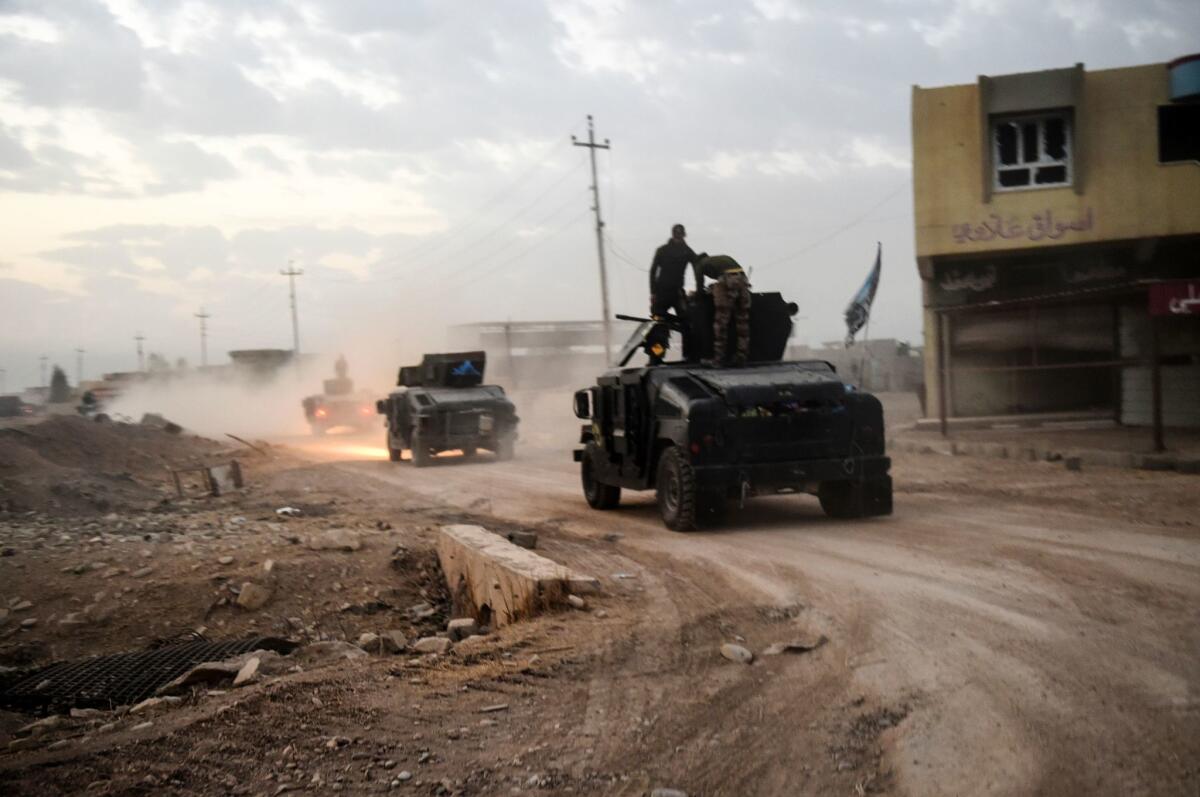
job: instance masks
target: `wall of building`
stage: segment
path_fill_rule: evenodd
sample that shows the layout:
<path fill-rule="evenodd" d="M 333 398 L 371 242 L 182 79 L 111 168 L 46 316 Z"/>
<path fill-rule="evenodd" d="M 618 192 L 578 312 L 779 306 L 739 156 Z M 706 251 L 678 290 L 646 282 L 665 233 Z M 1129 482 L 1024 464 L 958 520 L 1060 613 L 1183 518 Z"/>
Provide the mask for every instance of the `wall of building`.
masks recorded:
<path fill-rule="evenodd" d="M 1200 165 L 1194 163 L 1158 164 L 1157 107 L 1169 101 L 1165 63 L 1126 68 L 1084 72 L 1080 102 L 1075 108 L 1073 157 L 1080 185 L 993 193 L 986 200 L 984 163 L 986 138 L 978 84 L 912 90 L 915 225 L 917 257 L 993 252 L 1187 234 L 1200 231 Z M 1006 224 L 1019 223 L 1024 234 L 978 242 L 955 236 L 961 225 L 991 222 L 993 214 Z M 1088 229 L 1068 229 L 1057 239 L 1029 237 L 1035 218 L 1048 212 L 1053 220 Z"/>

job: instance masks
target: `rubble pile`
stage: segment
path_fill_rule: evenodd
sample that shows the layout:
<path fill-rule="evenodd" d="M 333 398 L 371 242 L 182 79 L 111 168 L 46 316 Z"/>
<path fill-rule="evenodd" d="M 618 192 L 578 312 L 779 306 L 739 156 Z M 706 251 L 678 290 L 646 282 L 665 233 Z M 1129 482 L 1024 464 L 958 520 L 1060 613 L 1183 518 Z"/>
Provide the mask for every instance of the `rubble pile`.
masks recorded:
<path fill-rule="evenodd" d="M 75 416 L 53 416 L 35 425 L 0 429 L 0 510 L 15 512 L 32 510 L 79 514 L 100 514 L 122 508 L 145 508 L 166 496 L 167 467 L 180 464 L 197 462 L 222 450 L 222 444 L 192 435 L 171 432 L 168 427 L 155 424 L 99 423 Z"/>

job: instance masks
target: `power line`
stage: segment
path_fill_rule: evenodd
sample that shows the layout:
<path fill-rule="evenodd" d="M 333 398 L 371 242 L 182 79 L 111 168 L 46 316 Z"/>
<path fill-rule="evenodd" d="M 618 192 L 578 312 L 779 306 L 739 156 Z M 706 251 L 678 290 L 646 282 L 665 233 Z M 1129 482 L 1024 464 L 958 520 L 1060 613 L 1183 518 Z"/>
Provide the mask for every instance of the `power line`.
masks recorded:
<path fill-rule="evenodd" d="M 551 212 L 533 225 L 534 229 L 538 229 L 558 217 L 562 212 L 575 204 L 577 198 L 573 197 L 558 206 Z M 480 259 L 470 261 L 459 268 L 442 275 L 443 282 L 449 281 L 470 271 L 487 261 Z M 489 254 L 496 254 L 514 245 L 520 239 L 512 238 Z"/>
<path fill-rule="evenodd" d="M 546 144 L 532 159 L 531 165 L 514 180 L 504 186 L 486 200 L 467 216 L 463 223 L 453 226 L 420 241 L 410 250 L 381 259 L 369 265 L 374 268 L 413 260 L 419 256 L 426 256 L 448 242 L 455 240 L 465 232 L 486 218 L 485 212 L 513 194 L 531 177 L 545 168 L 548 163 L 546 157 L 561 138 L 548 139 Z M 394 275 L 390 277 L 378 277 L 367 280 L 327 280 L 333 283 L 355 284 L 401 278 L 405 275 Z M 582 120 L 576 119 L 571 125 L 567 133 L 577 129 Z"/>
<path fill-rule="evenodd" d="M 800 249 L 788 255 L 757 265 L 758 270 L 769 268 L 799 256 L 836 237 L 847 230 L 865 221 L 870 214 L 892 199 L 908 186 L 910 182 L 906 181 L 861 214 L 845 224 L 840 226 L 823 236 L 807 244 Z"/>
<path fill-rule="evenodd" d="M 585 208 L 551 233 L 540 238 L 534 243 L 510 257 L 496 263 L 473 279 L 475 283 L 486 279 L 498 271 L 514 262 L 523 258 L 569 229 L 589 212 L 591 208 Z M 463 284 L 455 286 L 446 286 L 433 295 L 439 295 L 449 290 L 461 288 Z"/>

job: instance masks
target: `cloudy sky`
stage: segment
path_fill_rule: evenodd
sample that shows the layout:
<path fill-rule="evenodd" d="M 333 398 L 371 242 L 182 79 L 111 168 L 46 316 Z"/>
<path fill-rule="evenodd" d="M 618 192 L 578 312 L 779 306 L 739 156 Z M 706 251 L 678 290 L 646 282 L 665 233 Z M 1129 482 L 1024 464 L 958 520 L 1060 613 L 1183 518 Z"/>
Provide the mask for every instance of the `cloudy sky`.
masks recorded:
<path fill-rule="evenodd" d="M 1084 64 L 1091 69 L 1167 60 L 1200 48 L 1200 4 L 1193 0 L 862 0 L 858 2 L 559 0 L 328 0 L 183 0 L 0 0 L 0 361 L 10 389 L 36 383 L 41 353 L 74 371 L 74 348 L 86 347 L 88 374 L 135 367 L 133 334 L 143 332 L 149 349 L 198 361 L 198 308 L 210 311 L 210 361 L 221 361 L 229 348 L 290 347 L 286 265 L 300 267 L 301 348 L 329 352 L 366 345 L 383 361 L 408 356 L 451 322 L 598 318 L 598 280 L 585 154 L 569 137 L 586 135 L 587 113 L 613 147 L 599 156 L 601 199 L 609 225 L 613 309 L 643 311 L 649 259 L 673 222 L 685 222 L 696 249 L 733 254 L 752 268 L 756 287 L 783 291 L 802 305 L 799 338 L 811 342 L 841 338 L 841 310 L 870 265 L 876 239 L 884 244 L 884 274 L 871 334 L 920 341 L 919 290 L 912 254 L 909 113 L 910 86 L 972 82 L 976 76 Z"/>

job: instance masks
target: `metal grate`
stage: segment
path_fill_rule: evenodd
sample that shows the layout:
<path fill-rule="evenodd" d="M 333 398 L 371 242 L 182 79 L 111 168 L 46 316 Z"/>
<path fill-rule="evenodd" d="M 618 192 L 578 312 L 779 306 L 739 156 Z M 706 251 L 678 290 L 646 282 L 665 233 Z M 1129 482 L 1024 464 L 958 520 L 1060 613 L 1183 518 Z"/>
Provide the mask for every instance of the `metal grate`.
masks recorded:
<path fill-rule="evenodd" d="M 79 707 L 110 709 L 122 705 L 131 705 L 154 695 L 157 689 L 184 674 L 195 665 L 205 662 L 219 661 L 255 650 L 271 650 L 285 655 L 297 647 L 296 643 L 273 637 L 255 637 L 246 639 L 217 642 L 198 640 L 163 645 L 154 649 L 103 656 L 53 664 L 32 673 L 0 692 L 0 706 L 26 712 L 35 713 Z"/>

